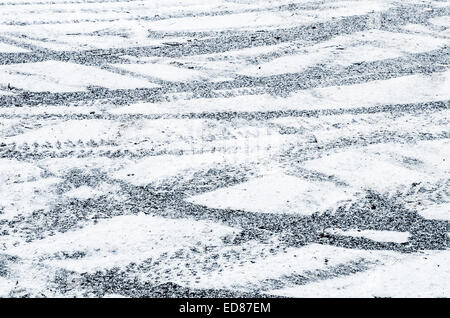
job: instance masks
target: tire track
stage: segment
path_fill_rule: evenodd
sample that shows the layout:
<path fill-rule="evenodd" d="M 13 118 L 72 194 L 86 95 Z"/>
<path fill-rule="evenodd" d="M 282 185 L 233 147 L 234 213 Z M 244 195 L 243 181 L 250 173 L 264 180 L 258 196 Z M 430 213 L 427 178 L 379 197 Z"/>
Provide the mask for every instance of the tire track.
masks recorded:
<path fill-rule="evenodd" d="M 0 72 L 17 79 L 0 85 L 0 182 L 0 242 L 0 279 L 10 286 L 9 297 L 102 297 L 113 295 L 136 297 L 272 297 L 279 290 L 297 286 L 307 289 L 313 284 L 338 278 L 350 282 L 355 276 L 425 253 L 449 250 L 449 220 L 429 217 L 423 211 L 447 205 L 450 199 L 445 147 L 450 137 L 448 129 L 450 102 L 444 92 L 450 63 L 450 46 L 445 43 L 445 23 L 425 41 L 438 38 L 444 42 L 425 51 L 412 48 L 406 25 L 432 26 L 433 19 L 447 17 L 450 8 L 433 3 L 388 3 L 384 9 L 361 14 L 337 1 L 266 3 L 260 9 L 251 4 L 221 2 L 176 10 L 170 5 L 147 17 L 145 2 L 128 0 L 48 1 L 0 2 L 0 7 L 25 15 L 18 21 L 6 21 L 0 27 L 10 30 L 0 37 L 0 42 L 29 52 L 0 53 Z M 211 245 L 186 234 L 174 250 L 136 252 L 131 263 L 127 257 L 126 265 L 114 266 L 136 239 L 134 224 L 125 224 L 105 249 L 103 241 L 63 247 L 66 239 L 84 233 L 83 240 L 89 241 L 88 229 L 109 239 L 103 227 L 123 217 L 139 220 L 159 219 L 187 224 L 175 230 L 183 234 L 193 224 L 208 224 L 212 234 L 223 227 L 228 234 L 217 234 L 217 242 Z M 151 28 L 170 19 L 218 18 L 249 13 L 262 17 L 320 11 L 324 8 L 346 8 L 350 13 L 323 21 L 315 17 L 306 22 L 237 28 L 225 23 L 223 30 L 212 25 L 196 32 L 196 28 Z M 372 47 L 379 56 L 364 55 L 362 62 L 338 64 L 319 58 L 294 73 L 270 71 L 252 76 L 230 70 L 236 65 L 254 67 L 305 52 L 326 53 L 328 41 L 349 35 L 355 37 L 339 46 L 338 50 Z M 72 76 L 53 77 L 32 66 L 42 62 L 87 66 L 132 80 L 140 79 L 160 86 L 153 88 L 110 89 L 101 86 L 81 85 L 78 91 L 67 92 L 57 86 Z M 282 209 L 250 210 L 245 204 L 256 190 L 263 192 L 254 204 L 280 200 L 292 189 L 263 184 L 267 175 L 298 181 L 296 196 L 309 192 L 300 206 L 290 203 L 298 197 L 288 197 Z M 187 80 L 174 80 L 120 68 L 131 64 L 171 67 Z M 373 30 L 389 31 L 406 46 L 387 50 L 384 43 L 362 39 Z M 346 175 L 345 166 L 331 160 L 322 168 L 311 168 L 311 162 L 348 153 L 359 183 Z M 311 202 L 329 200 L 312 191 L 315 183 L 326 196 L 329 187 L 349 194 L 326 207 L 316 208 Z M 358 158 L 367 156 L 375 180 L 379 175 L 399 174 L 397 183 L 364 183 L 365 161 Z M 103 49 L 58 50 L 49 43 L 90 45 L 92 35 L 100 41 L 113 38 Z M 31 92 L 27 83 L 35 73 L 53 80 Z M 357 98 L 359 84 L 393 84 L 392 88 L 368 85 L 366 100 Z M 163 240 L 168 247 L 174 230 L 168 228 L 166 237 L 150 236 L 147 245 Z M 381 239 L 366 233 L 384 234 L 406 234 L 405 240 Z M 198 203 L 190 199 L 213 194 L 214 202 Z M 91 29 L 74 34 L 71 28 L 88 24 Z M 389 79 L 414 78 L 402 87 Z M 74 20 L 66 17 L 83 13 L 97 16 Z M 32 33 L 32 26 L 48 27 L 48 33 Z M 115 49 L 118 38 L 135 44 Z M 370 103 L 371 87 L 382 92 Z M 42 20 L 42 11 L 56 14 L 48 21 Z M 96 264 L 99 258 L 106 259 L 89 270 L 79 264 Z M 32 247 L 35 254 L 27 256 L 19 251 Z M 190 79 L 188 72 L 200 72 L 203 77 Z M 74 42 L 62 42 L 60 35 L 69 35 Z M 162 40 L 161 44 L 148 45 L 148 40 Z M 211 69 L 225 77 L 212 77 Z M 217 203 L 228 200 L 230 204 L 217 207 Z M 317 52 L 306 49 L 321 44 Z M 26 67 L 15 72 L 15 63 Z M 52 94 L 45 86 L 56 85 Z M 412 91 L 397 95 L 396 89 Z M 337 55 L 353 61 L 351 55 Z M 40 279 L 30 282 L 29 275 Z M 55 26 L 68 29 L 54 31 Z"/>

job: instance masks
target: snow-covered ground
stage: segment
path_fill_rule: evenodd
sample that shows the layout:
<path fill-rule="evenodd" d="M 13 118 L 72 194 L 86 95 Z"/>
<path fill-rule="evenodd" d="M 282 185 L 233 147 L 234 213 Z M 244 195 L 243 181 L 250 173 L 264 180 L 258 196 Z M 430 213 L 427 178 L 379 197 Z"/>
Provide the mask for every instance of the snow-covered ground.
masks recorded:
<path fill-rule="evenodd" d="M 450 297 L 450 5 L 449 1 L 413 0 L 147 0 L 0 0 L 0 297 L 174 297 L 273 296 L 302 297 Z"/>

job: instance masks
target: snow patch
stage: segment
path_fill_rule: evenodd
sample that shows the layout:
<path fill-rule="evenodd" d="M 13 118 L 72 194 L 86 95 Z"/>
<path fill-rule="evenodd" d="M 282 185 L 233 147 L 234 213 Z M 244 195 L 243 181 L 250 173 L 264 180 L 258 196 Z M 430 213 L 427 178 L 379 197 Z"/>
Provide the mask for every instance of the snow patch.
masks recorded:
<path fill-rule="evenodd" d="M 35 180 L 40 177 L 41 171 L 43 170 L 33 164 L 25 162 L 8 159 L 0 158 L 0 185 L 17 183 L 22 182 L 31 181 Z"/>
<path fill-rule="evenodd" d="M 282 174 L 269 175 L 237 185 L 226 188 L 222 188 L 214 191 L 189 198 L 187 201 L 197 204 L 219 209 L 231 209 L 262 213 L 277 213 L 310 215 L 315 212 L 322 211 L 334 205 L 339 201 L 348 199 L 352 197 L 352 190 L 337 186 L 331 182 L 323 181 L 310 181 Z"/>
<path fill-rule="evenodd" d="M 192 169 L 200 169 L 227 161 L 227 157 L 220 153 L 207 153 L 203 154 L 183 155 L 171 155 L 153 156 L 142 159 L 133 164 L 131 163 L 126 167 L 112 174 L 111 177 L 126 181 L 137 186 L 142 186 L 174 176 L 178 175 L 184 171 Z"/>
<path fill-rule="evenodd" d="M 22 134 L 6 138 L 6 142 L 13 142 L 20 143 L 24 142 L 31 143 L 36 142 L 40 143 L 47 142 L 55 143 L 58 141 L 62 142 L 69 141 L 76 142 L 80 140 L 84 141 L 106 139 L 104 140 L 114 139 L 119 133 L 120 123 L 107 120 L 71 120 L 52 125 L 44 126 L 44 127 L 28 131 Z"/>
<path fill-rule="evenodd" d="M 443 203 L 445 204 L 434 205 L 428 208 L 423 210 L 419 210 L 418 213 L 423 217 L 427 219 L 434 219 L 439 220 L 450 221 L 450 203 Z"/>
<path fill-rule="evenodd" d="M 407 242 L 411 234 L 407 232 L 390 231 L 368 230 L 364 230 L 352 229 L 348 230 L 334 229 L 326 229 L 325 231 L 331 234 L 341 235 L 346 236 L 367 238 L 368 239 L 379 242 L 384 242 L 403 243 Z"/>
<path fill-rule="evenodd" d="M 154 77 L 162 80 L 169 81 L 180 82 L 187 81 L 200 80 L 204 78 L 200 72 L 193 70 L 185 68 L 175 66 L 171 65 L 154 63 L 148 63 L 144 64 L 117 64 L 113 66 L 142 75 Z"/>
<path fill-rule="evenodd" d="M 0 53 L 23 53 L 28 52 L 28 50 L 12 45 L 0 42 Z"/>
<path fill-rule="evenodd" d="M 306 278 L 310 272 L 321 270 L 325 271 L 329 268 L 353 262 L 357 262 L 363 260 L 369 263 L 383 261 L 387 259 L 397 258 L 395 253 L 383 251 L 366 251 L 362 250 L 341 248 L 327 245 L 311 244 L 298 248 L 287 248 L 283 251 L 263 258 L 249 259 L 239 263 L 235 262 L 228 264 L 222 264 L 223 271 L 213 271 L 202 276 L 192 287 L 211 288 L 229 288 L 246 290 L 250 287 L 266 287 L 264 283 L 271 280 L 279 280 L 283 282 L 283 278 L 300 275 Z M 286 284 L 291 286 L 292 282 L 284 281 L 285 285 Z"/>
<path fill-rule="evenodd" d="M 132 216 L 120 216 L 100 221 L 99 223 L 88 225 L 81 229 L 60 233 L 47 238 L 7 250 L 8 254 L 18 256 L 25 259 L 50 257 L 54 254 L 60 252 L 75 252 L 80 251 L 86 254 L 81 260 L 73 259 L 49 259 L 44 261 L 46 264 L 81 272 L 90 272 L 108 268 L 124 266 L 132 262 L 138 263 L 150 258 L 156 258 L 164 253 L 174 252 L 178 250 L 193 247 L 198 243 L 210 246 L 221 245 L 223 236 L 235 233 L 235 229 L 215 223 L 203 221 L 194 221 L 183 219 L 169 219 L 148 215 L 134 215 Z"/>
<path fill-rule="evenodd" d="M 401 104 L 450 100 L 450 71 L 445 71 L 424 75 L 420 74 L 400 77 L 386 80 L 378 80 L 360 84 L 324 87 L 304 90 L 296 92 L 285 98 L 272 96 L 268 94 L 239 96 L 227 98 L 200 98 L 192 100 L 178 100 L 170 102 L 150 103 L 142 103 L 116 108 L 109 112 L 115 114 L 175 114 L 221 112 L 232 111 L 236 112 L 298 110 L 350 109 L 360 107 L 371 107 L 386 104 Z"/>
<path fill-rule="evenodd" d="M 401 150 L 409 146 L 396 145 L 398 144 L 389 144 L 375 145 L 353 150 L 343 151 L 305 162 L 303 167 L 323 173 L 336 176 L 354 186 L 369 189 L 374 189 L 381 192 L 394 190 L 402 186 L 428 181 L 432 182 L 441 179 L 444 174 L 448 173 L 448 164 L 440 158 L 434 165 L 432 160 L 426 161 L 428 152 L 421 152 L 420 148 L 413 152 L 419 157 L 412 157 L 402 156 Z M 390 149 L 395 151 L 389 152 Z"/>
<path fill-rule="evenodd" d="M 103 182 L 94 188 L 89 186 L 83 185 L 79 187 L 74 188 L 65 193 L 64 192 L 64 196 L 71 198 L 82 200 L 86 200 L 90 198 L 96 198 L 103 195 L 120 191 L 120 187 L 116 185 L 117 186 L 112 186 L 109 184 Z"/>
<path fill-rule="evenodd" d="M 21 64 L 5 65 L 0 65 L 0 84 L 6 85 L 11 84 L 12 86 L 36 92 L 41 92 L 45 91 L 54 92 L 69 92 L 86 91 L 88 86 L 93 86 L 102 87 L 110 89 L 124 89 L 147 88 L 153 88 L 159 86 L 147 81 L 117 74 L 91 66 L 65 62 L 51 61 Z"/>
<path fill-rule="evenodd" d="M 340 277 L 299 286 L 285 288 L 277 290 L 271 291 L 270 294 L 288 297 L 356 297 L 360 298 L 387 297 L 448 297 L 448 290 L 450 290 L 450 251 L 431 251 L 418 254 L 409 255 L 405 255 L 396 260 L 389 261 L 385 265 L 362 272 Z"/>
<path fill-rule="evenodd" d="M 29 214 L 38 210 L 43 210 L 49 207 L 52 201 L 56 200 L 57 196 L 53 191 L 55 185 L 62 180 L 58 178 L 45 178 L 30 182 L 16 183 L 0 185 L 0 193 L 2 194 L 0 198 L 0 219 L 10 219 L 16 216 Z"/>

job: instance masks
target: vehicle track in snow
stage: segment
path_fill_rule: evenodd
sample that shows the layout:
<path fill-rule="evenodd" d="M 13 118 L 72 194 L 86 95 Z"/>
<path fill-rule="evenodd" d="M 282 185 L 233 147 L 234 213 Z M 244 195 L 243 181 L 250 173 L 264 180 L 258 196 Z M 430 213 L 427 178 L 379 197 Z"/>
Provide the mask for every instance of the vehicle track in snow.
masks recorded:
<path fill-rule="evenodd" d="M 449 132 L 450 90 L 449 5 L 439 1 L 222 1 L 187 1 L 180 5 L 173 1 L 90 1 L 0 1 L 0 56 L 0 296 L 23 297 L 79 296 L 176 297 L 314 296 L 318 287 L 329 291 L 324 296 L 448 296 L 449 266 Z M 414 282 L 430 282 L 425 288 L 415 288 Z M 416 264 L 421 264 L 424 274 L 418 277 Z M 376 283 L 368 286 L 363 282 L 378 277 Z M 418 279 L 410 282 L 403 272 Z M 409 264 L 399 271 L 395 264 Z"/>

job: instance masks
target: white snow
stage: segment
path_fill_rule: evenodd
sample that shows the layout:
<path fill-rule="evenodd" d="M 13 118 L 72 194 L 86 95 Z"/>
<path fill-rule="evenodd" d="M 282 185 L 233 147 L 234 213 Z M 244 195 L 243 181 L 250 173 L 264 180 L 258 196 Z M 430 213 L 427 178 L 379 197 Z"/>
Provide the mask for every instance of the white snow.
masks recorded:
<path fill-rule="evenodd" d="M 97 86 L 112 89 L 121 89 L 150 88 L 157 87 L 157 85 L 144 80 L 125 76 L 106 71 L 95 67 L 72 63 L 53 61 L 40 62 L 23 64 L 3 65 L 0 66 L 0 84 L 5 85 L 11 84 L 12 86 L 36 92 L 44 91 L 55 92 L 68 92 L 85 91 L 88 86 Z"/>
<path fill-rule="evenodd" d="M 4 297 L 6 298 L 9 293 L 13 288 L 15 284 L 15 282 L 6 278 L 2 277 L 0 277 L 0 297 Z"/>
<path fill-rule="evenodd" d="M 309 16 L 302 16 L 300 20 L 297 16 L 293 17 L 291 11 L 285 11 L 276 13 L 266 12 L 262 13 L 258 12 L 239 13 L 220 16 L 191 17 L 170 19 L 153 22 L 150 27 L 150 31 L 170 31 L 174 32 L 185 31 L 203 31 L 235 29 L 248 29 L 275 26 L 286 26 L 298 24 L 304 24 L 316 22 L 314 18 Z"/>
<path fill-rule="evenodd" d="M 410 233 L 406 232 L 391 231 L 371 230 L 364 230 L 354 229 L 346 230 L 336 229 L 330 228 L 332 229 L 326 229 L 325 231 L 331 234 L 344 235 L 342 236 L 360 237 L 370 239 L 374 241 L 381 242 L 387 242 L 402 243 L 407 242 L 410 236 Z"/>
<path fill-rule="evenodd" d="M 33 164 L 21 161 L 14 160 L 2 158 L 0 158 L 0 183 L 1 185 L 17 183 L 29 181 L 33 181 L 40 177 L 42 169 Z"/>
<path fill-rule="evenodd" d="M 326 64 L 348 66 L 354 63 L 363 62 L 370 62 L 380 60 L 400 57 L 406 54 L 419 53 L 437 49 L 446 45 L 447 41 L 432 36 L 422 35 L 404 34 L 378 30 L 368 30 L 370 31 L 358 32 L 348 35 L 338 36 L 330 40 L 311 46 L 304 47 L 300 49 L 296 49 L 292 55 L 283 56 L 261 64 L 250 66 L 239 71 L 238 74 L 252 76 L 266 76 L 287 73 L 293 73 L 300 72 L 319 63 Z"/>
<path fill-rule="evenodd" d="M 357 187 L 374 189 L 382 192 L 392 190 L 406 185 L 410 185 L 415 182 L 438 181 L 443 175 L 450 173 L 450 168 L 448 161 L 442 160 L 447 157 L 448 148 L 445 141 L 423 141 L 414 146 L 390 143 L 379 145 L 374 145 L 358 149 L 343 151 L 328 155 L 318 159 L 307 161 L 303 165 L 305 168 L 336 176 L 352 185 Z M 405 160 L 412 163 L 405 166 Z"/>
<path fill-rule="evenodd" d="M 62 176 L 70 170 L 72 169 L 87 170 L 85 171 L 93 170 L 97 169 L 101 171 L 113 171 L 127 165 L 129 161 L 120 157 L 121 160 L 117 160 L 109 158 L 101 157 L 76 158 L 72 157 L 64 157 L 62 158 L 47 158 L 39 161 L 39 166 L 47 170 L 58 177 Z"/>
<path fill-rule="evenodd" d="M 25 215 L 40 210 L 44 210 L 51 206 L 52 202 L 57 201 L 57 196 L 54 192 L 54 186 L 61 181 L 61 179 L 52 177 L 50 178 L 40 179 L 33 181 L 20 183 L 2 184 L 0 186 L 0 193 L 3 193 L 0 197 L 0 205 L 2 213 L 0 215 L 0 219 L 10 219 L 18 215 Z"/>
<path fill-rule="evenodd" d="M 448 159 L 450 156 L 450 140 L 445 138 L 441 139 L 419 141 L 413 144 L 409 143 L 387 143 L 372 145 L 368 147 L 370 152 L 379 153 L 383 153 L 394 162 L 407 166 L 413 170 L 417 170 L 428 175 L 434 179 L 444 178 L 450 176 L 450 163 Z M 437 113 L 437 117 L 445 118 L 445 115 Z M 420 125 L 416 125 L 418 131 L 420 129 Z"/>
<path fill-rule="evenodd" d="M 150 30 L 155 31 L 209 31 L 213 30 L 244 29 L 254 29 L 276 27 L 285 27 L 326 21 L 333 18 L 365 14 L 371 12 L 382 11 L 389 8 L 389 3 L 386 1 L 339 1 L 330 6 L 323 4 L 319 9 L 313 10 L 298 10 L 293 13 L 291 10 L 283 11 L 273 11 L 236 13 L 220 16 L 189 17 L 168 19 L 152 22 L 150 25 Z"/>
<path fill-rule="evenodd" d="M 204 193 L 185 192 L 183 198 L 208 214 L 208 208 L 248 211 L 255 217 L 291 218 L 311 216 L 358 199 L 361 189 L 371 189 L 429 220 L 450 221 L 447 185 L 450 174 L 450 139 L 438 139 L 448 132 L 450 110 L 415 107 L 406 104 L 450 100 L 450 71 L 445 61 L 432 63 L 447 71 L 427 73 L 428 60 L 423 58 L 424 73 L 384 74 L 383 60 L 398 58 L 401 67 L 413 55 L 448 47 L 450 20 L 448 15 L 418 20 L 421 24 L 403 24 L 396 20 L 390 31 L 380 30 L 381 12 L 394 8 L 419 7 L 430 13 L 450 8 L 447 2 L 428 0 L 409 0 L 401 3 L 390 0 L 330 0 L 121 0 L 105 1 L 57 0 L 0 0 L 0 56 L 14 59 L 53 52 L 62 57 L 102 54 L 96 67 L 90 57 L 85 63 L 49 61 L 0 65 L 0 100 L 26 100 L 27 92 L 76 93 L 89 91 L 91 85 L 112 90 L 161 87 L 161 102 L 150 102 L 152 93 L 141 100 L 120 101 L 100 96 L 86 101 L 80 93 L 63 105 L 35 104 L 43 94 L 33 94 L 33 105 L 0 106 L 0 142 L 9 144 L 0 152 L 12 157 L 8 149 L 14 146 L 22 155 L 20 160 L 0 158 L 0 231 L 9 232 L 0 241 L 1 254 L 19 257 L 0 262 L 9 272 L 0 279 L 0 297 L 38 296 L 87 297 L 82 286 L 67 290 L 54 288 L 55 277 L 67 269 L 69 285 L 71 276 L 119 267 L 136 280 L 154 285 L 168 281 L 192 288 L 221 288 L 295 297 L 448 297 L 450 289 L 450 250 L 409 253 L 365 249 L 357 244 L 350 249 L 327 245 L 325 238 L 296 248 L 285 243 L 290 231 L 279 233 L 258 228 L 264 239 L 243 239 L 242 229 L 211 220 L 175 219 L 145 214 L 113 216 L 117 211 L 99 211 L 94 218 L 81 219 L 64 233 L 52 227 L 54 208 L 68 201 L 104 198 L 105 204 L 113 206 L 147 208 L 131 187 L 150 185 L 156 191 L 170 191 L 195 177 L 220 171 L 218 178 L 245 175 L 246 181 L 217 188 L 220 184 L 205 185 Z M 197 43 L 222 35 L 261 31 L 294 32 L 320 22 L 325 29 L 352 15 L 358 23 L 354 31 L 349 23 L 346 34 L 321 39 L 323 28 L 315 35 L 304 34 L 298 39 L 283 38 L 268 45 L 256 40 L 251 47 L 207 54 L 177 54 Z M 286 81 L 294 81 L 322 68 L 344 74 L 341 78 L 305 79 L 310 88 L 276 96 L 264 85 L 232 86 L 234 79 L 243 84 L 247 75 L 262 83 L 270 76 Z M 333 234 L 399 244 L 408 242 L 413 233 L 347 227 L 342 219 L 321 229 Z M 182 115 L 215 112 L 278 112 L 291 110 L 308 111 L 335 110 L 334 115 L 300 116 L 273 118 L 194 118 Z M 378 61 L 373 74 L 361 64 L 361 75 L 345 74 L 345 68 L 360 63 Z M 215 98 L 199 98 L 194 84 L 225 88 L 210 91 Z M 184 216 L 174 201 L 157 214 Z M 377 111 L 390 104 L 404 104 L 404 111 Z M 43 230 L 44 238 L 28 241 L 36 226 Z M 95 185 L 73 177 L 84 175 L 99 179 Z M 129 154 L 115 157 L 106 154 L 125 151 Z M 153 119 L 129 114 L 160 115 Z M 37 156 L 27 156 L 26 143 Z M 347 138 L 356 144 L 335 143 Z M 120 297 L 118 290 L 105 297 Z M 239 218 L 222 221 L 239 224 Z M 389 136 L 404 143 L 386 141 Z M 80 258 L 64 256 L 79 252 Z M 440 236 L 450 235 L 444 227 Z M 375 108 L 361 113 L 358 108 Z M 110 52 L 116 59 L 106 60 Z"/>
<path fill-rule="evenodd" d="M 169 81 L 183 82 L 184 81 L 201 80 L 203 77 L 200 72 L 193 70 L 172 65 L 163 64 L 155 63 L 148 63 L 144 64 L 119 64 L 113 65 L 122 69 L 143 75 L 148 76 L 154 77 L 162 80 Z"/>
<path fill-rule="evenodd" d="M 39 115 L 50 114 L 59 115 L 76 114 L 80 114 L 89 115 L 93 111 L 98 111 L 98 108 L 95 106 L 72 106 L 60 105 L 56 106 L 48 105 L 41 106 L 27 106 L 11 108 L 0 108 L 0 115 L 14 115 L 19 117 L 25 115 Z"/>
<path fill-rule="evenodd" d="M 267 76 L 279 74 L 300 72 L 324 60 L 327 52 L 315 52 L 308 54 L 290 55 L 277 58 L 268 62 L 256 65 L 249 66 L 243 69 L 238 72 L 239 75 L 254 76 Z"/>
<path fill-rule="evenodd" d="M 436 17 L 429 20 L 429 22 L 435 25 L 447 28 L 450 28 L 450 17 L 448 16 L 439 16 L 441 17 Z"/>
<path fill-rule="evenodd" d="M 329 268 L 344 264 L 363 260 L 370 264 L 387 260 L 394 259 L 397 257 L 395 253 L 383 251 L 366 251 L 362 250 L 341 248 L 327 245 L 314 244 L 310 244 L 299 248 L 288 248 L 273 255 L 269 255 L 265 257 L 250 257 L 240 262 L 220 263 L 223 269 L 222 271 L 213 271 L 201 276 L 198 282 L 191 283 L 193 287 L 210 288 L 230 288 L 244 290 L 250 288 L 267 287 L 260 283 L 266 280 L 274 279 L 278 279 L 288 285 L 292 285 L 292 283 L 283 279 L 284 277 L 292 275 L 301 275 L 307 277 L 309 272 L 317 270 L 321 270 L 325 271 Z M 259 246 L 246 246 L 248 250 L 254 249 L 258 252 Z M 273 247 L 273 244 L 267 247 Z"/>
<path fill-rule="evenodd" d="M 394 261 L 382 266 L 348 276 L 344 276 L 332 279 L 315 282 L 305 285 L 285 288 L 272 291 L 269 294 L 291 297 L 395 297 L 448 297 L 448 292 L 450 289 L 450 251 L 432 251 L 410 255 L 406 255 L 401 259 Z"/>
<path fill-rule="evenodd" d="M 21 120 L 16 118 L 3 118 L 1 122 L 0 123 L 0 134 L 4 134 L 17 125 L 21 122 Z"/>
<path fill-rule="evenodd" d="M 261 213 L 277 213 L 310 215 L 316 212 L 325 210 L 340 201 L 351 198 L 352 190 L 338 187 L 331 182 L 323 181 L 311 181 L 287 175 L 276 173 L 278 174 L 269 175 L 240 184 L 191 197 L 187 201 L 197 204 L 207 206 L 213 208 L 242 210 Z"/>
<path fill-rule="evenodd" d="M 0 53 L 19 53 L 28 52 L 28 50 L 12 45 L 6 43 L 0 42 Z"/>
<path fill-rule="evenodd" d="M 450 203 L 442 203 L 444 204 L 434 205 L 423 210 L 419 210 L 418 213 L 423 217 L 427 219 L 435 219 L 439 220 L 450 221 Z"/>
<path fill-rule="evenodd" d="M 70 259 L 50 259 L 43 262 L 47 264 L 81 272 L 100 270 L 117 266 L 121 267 L 133 262 L 138 263 L 150 258 L 157 257 L 164 253 L 170 253 L 202 244 L 213 246 L 222 244 L 221 237 L 234 233 L 235 229 L 210 222 L 202 221 L 193 221 L 185 219 L 170 219 L 149 215 L 135 215 L 131 216 L 120 216 L 109 219 L 102 220 L 95 224 L 88 225 L 78 230 L 72 230 L 65 233 L 59 233 L 44 239 L 8 249 L 6 253 L 26 259 L 51 257 L 57 252 L 72 252 L 81 251 L 87 254 L 82 260 Z"/>
<path fill-rule="evenodd" d="M 264 26 L 268 24 L 272 27 L 303 24 L 313 21 L 325 21 L 335 17 L 366 13 L 372 9 L 377 11 L 389 8 L 390 1 L 361 3 L 357 1 L 351 2 L 346 1 L 336 2 L 331 5 L 321 5 L 319 17 L 314 10 L 295 10 L 291 16 L 288 11 L 283 11 L 284 17 L 280 19 L 276 11 L 257 12 L 262 9 L 275 8 L 282 4 L 297 3 L 309 3 L 305 0 L 293 1 L 256 1 L 243 3 L 226 1 L 154 1 L 108 2 L 107 6 L 101 2 L 53 3 L 45 5 L 39 4 L 28 4 L 3 5 L 0 14 L 0 31 L 6 38 L 40 47 L 61 51 L 134 47 L 160 45 L 166 42 L 181 42 L 185 39 L 167 36 L 161 39 L 149 37 L 149 30 L 198 29 L 202 25 L 208 29 L 233 28 L 242 25 Z M 193 15 L 188 18 L 166 18 L 172 16 L 178 16 L 183 13 Z M 161 17 L 161 21 L 148 21 L 153 17 Z M 224 15 L 214 15 L 214 12 L 230 12 Z M 203 12 L 210 12 L 210 16 L 200 17 Z M 256 12 L 241 12 L 247 10 L 256 10 Z"/>
<path fill-rule="evenodd" d="M 114 193 L 120 191 L 120 188 L 117 186 L 112 186 L 104 182 L 101 183 L 94 188 L 89 186 L 83 185 L 79 187 L 74 188 L 65 193 L 64 192 L 64 196 L 77 199 L 84 200 L 91 198 L 96 198 L 103 195 Z"/>
<path fill-rule="evenodd" d="M 12 93 L 8 91 L 4 91 L 0 90 L 0 96 L 13 95 Z"/>
<path fill-rule="evenodd" d="M 344 151 L 321 158 L 305 162 L 304 165 L 305 168 L 335 176 L 349 183 L 354 186 L 381 191 L 398 187 L 405 184 L 410 184 L 414 182 L 419 182 L 427 179 L 428 176 L 418 171 L 414 171 L 390 162 L 386 159 L 367 152 L 365 148 L 360 150 L 354 150 Z"/>
<path fill-rule="evenodd" d="M 200 98 L 192 100 L 179 100 L 171 102 L 149 103 L 140 103 L 117 108 L 109 112 L 116 114 L 169 114 L 215 112 L 232 111 L 255 111 L 288 110 L 335 109 L 349 109 L 359 107 L 371 107 L 386 104 L 401 104 L 448 100 L 450 96 L 450 70 L 426 75 L 409 75 L 386 80 L 378 80 L 360 84 L 324 87 L 304 90 L 296 92 L 285 98 L 271 96 L 267 94 L 259 95 L 246 95 L 227 98 Z"/>
<path fill-rule="evenodd" d="M 15 136 L 5 138 L 7 142 L 15 142 L 20 143 L 25 142 L 32 143 L 36 141 L 40 143 L 49 142 L 54 143 L 58 141 L 63 142 L 68 141 L 76 141 L 80 140 L 84 141 L 104 139 L 108 140 L 118 136 L 119 133 L 120 123 L 107 120 L 98 119 L 94 119 L 90 120 L 69 120 L 69 121 L 46 125 L 41 128 L 31 130 Z"/>
<path fill-rule="evenodd" d="M 380 133 L 387 133 L 398 134 L 398 127 L 402 127 L 402 133 L 414 135 L 424 133 L 439 134 L 445 132 L 447 128 L 444 120 L 450 120 L 450 110 L 443 110 L 427 114 L 427 122 L 424 122 L 422 117 L 419 117 L 414 114 L 402 114 L 402 116 L 394 116 L 384 113 L 354 114 L 345 114 L 321 116 L 317 118 L 311 118 L 287 117 L 274 119 L 273 122 L 282 126 L 295 128 L 305 132 L 311 131 L 319 142 L 324 143 L 331 143 L 341 138 L 356 139 L 365 136 L 376 135 Z M 420 157 L 420 151 L 415 151 L 415 155 Z M 434 158 L 443 164 L 442 158 Z M 414 148 L 410 147 L 413 152 Z M 435 157 L 432 153 L 431 157 Z"/>
<path fill-rule="evenodd" d="M 185 173 L 189 170 L 199 170 L 208 166 L 212 166 L 227 161 L 227 157 L 220 153 L 203 153 L 205 154 L 182 155 L 171 155 L 151 156 L 137 161 L 137 162 L 128 164 L 128 166 L 112 174 L 111 176 L 118 179 L 126 181 L 134 185 L 140 186 L 149 184 L 153 182 L 164 180 L 166 178 L 173 177 L 181 173 Z"/>

